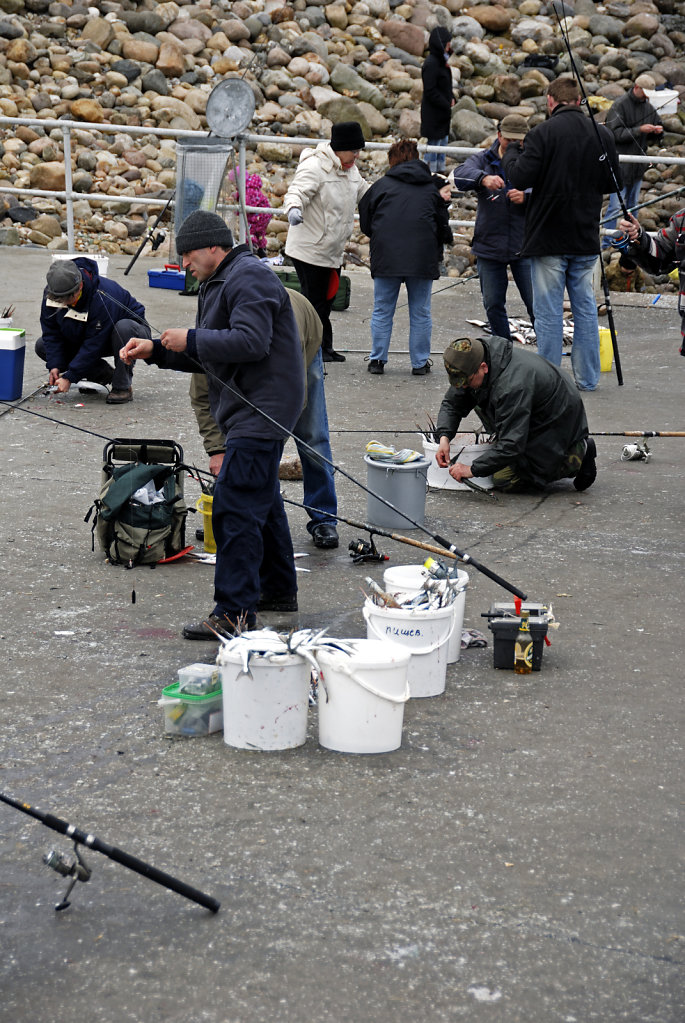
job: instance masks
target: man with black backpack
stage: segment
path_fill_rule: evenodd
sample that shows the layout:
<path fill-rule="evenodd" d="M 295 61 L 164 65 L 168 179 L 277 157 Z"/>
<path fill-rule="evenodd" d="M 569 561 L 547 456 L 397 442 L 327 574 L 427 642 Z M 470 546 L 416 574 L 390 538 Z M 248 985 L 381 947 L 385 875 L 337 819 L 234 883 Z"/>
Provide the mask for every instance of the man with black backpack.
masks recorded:
<path fill-rule="evenodd" d="M 297 586 L 292 543 L 279 486 L 278 471 L 286 433 L 293 429 L 303 406 L 305 373 L 299 337 L 290 301 L 278 277 L 243 245 L 234 246 L 232 234 L 219 215 L 198 209 L 183 221 L 176 237 L 176 251 L 200 283 L 196 329 L 166 329 L 159 340 L 132 338 L 119 354 L 127 364 L 142 358 L 163 368 L 208 374 L 210 410 L 226 439 L 226 454 L 214 489 L 212 523 L 217 548 L 215 578 L 215 607 L 206 620 L 184 627 L 183 636 L 192 640 L 214 640 L 216 632 L 231 634 L 256 627 L 256 612 L 296 599 Z"/>

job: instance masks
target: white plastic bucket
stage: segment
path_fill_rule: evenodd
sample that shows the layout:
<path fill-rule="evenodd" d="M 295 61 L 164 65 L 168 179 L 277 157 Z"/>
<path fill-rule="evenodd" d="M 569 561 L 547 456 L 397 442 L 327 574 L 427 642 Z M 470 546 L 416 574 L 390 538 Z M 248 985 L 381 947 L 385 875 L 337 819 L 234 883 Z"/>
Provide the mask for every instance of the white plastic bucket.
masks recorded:
<path fill-rule="evenodd" d="M 108 255 L 94 254 L 83 252 L 77 252 L 75 253 L 54 253 L 52 256 L 52 261 L 67 260 L 72 260 L 83 257 L 92 260 L 97 264 L 99 275 L 103 277 L 107 277 L 109 261 Z"/>
<path fill-rule="evenodd" d="M 429 441 L 424 436 L 423 441 L 424 454 L 429 463 L 427 478 L 427 484 L 430 489 L 443 490 L 470 490 L 467 485 L 454 479 L 449 473 L 448 469 L 438 466 L 435 457 L 439 445 Z M 488 444 L 464 444 L 462 440 L 455 438 L 450 443 L 450 457 L 458 456 L 462 463 L 469 465 L 481 454 L 488 450 L 492 446 Z M 474 477 L 473 482 L 484 489 L 492 489 L 493 485 L 492 476 L 486 477 Z"/>
<path fill-rule="evenodd" d="M 409 694 L 413 698 L 439 695 L 445 691 L 448 642 L 454 628 L 454 616 L 451 606 L 432 610 L 398 609 L 379 606 L 367 598 L 362 611 L 367 624 L 367 638 L 398 643 L 410 650 L 411 656 L 408 670 Z"/>
<path fill-rule="evenodd" d="M 411 656 L 410 650 L 396 643 L 373 640 L 356 639 L 344 641 L 355 649 L 352 655 L 333 649 L 323 648 L 316 653 L 321 672 L 318 693 L 319 742 L 324 748 L 342 752 L 365 754 L 389 752 L 400 747 L 405 703 L 409 697 L 408 672 Z"/>
<path fill-rule="evenodd" d="M 423 587 L 423 583 L 428 574 L 422 565 L 392 566 L 384 571 L 384 590 L 398 597 L 399 602 L 417 595 Z M 461 649 L 461 638 L 465 608 L 466 590 L 469 580 L 468 572 L 457 569 L 458 591 L 456 598 L 451 606 L 454 614 L 454 627 L 448 641 L 447 664 L 457 663 L 460 659 Z"/>
<path fill-rule="evenodd" d="M 678 91 L 673 89 L 663 89 L 659 90 L 644 90 L 646 97 L 659 115 L 677 114 L 680 95 Z"/>
<path fill-rule="evenodd" d="M 242 658 L 239 652 L 224 651 L 220 653 L 224 720 L 224 740 L 228 745 L 242 749 L 281 750 L 303 745 L 306 739 L 310 672 L 309 663 L 297 654 L 280 654 L 267 657 L 257 654 L 250 657 L 249 668 L 252 677 L 244 672 Z"/>

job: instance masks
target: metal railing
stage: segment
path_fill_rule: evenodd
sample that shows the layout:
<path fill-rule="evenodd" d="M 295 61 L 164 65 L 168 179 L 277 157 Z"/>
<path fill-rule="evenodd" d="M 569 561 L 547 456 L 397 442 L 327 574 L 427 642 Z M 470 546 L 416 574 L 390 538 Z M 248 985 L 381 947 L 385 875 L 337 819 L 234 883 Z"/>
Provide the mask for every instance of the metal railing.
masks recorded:
<path fill-rule="evenodd" d="M 72 164 L 72 132 L 84 130 L 108 134 L 151 135 L 163 138 L 205 139 L 210 132 L 75 121 L 70 120 L 4 116 L 0 117 L 0 126 L 26 126 L 60 130 L 63 137 L 65 176 L 65 188 L 61 190 L 49 190 L 27 187 L 17 188 L 0 183 L 0 193 L 58 198 L 66 202 L 67 238 L 69 251 L 74 252 L 74 201 L 86 200 L 90 202 L 115 202 L 119 200 L 135 206 L 165 206 L 169 200 L 158 196 L 135 196 L 124 193 L 116 194 L 75 192 L 73 188 Z M 227 209 L 283 215 L 279 207 L 253 207 L 245 204 L 246 150 L 248 144 L 264 142 L 283 144 L 295 147 L 317 145 L 321 138 L 268 135 L 245 133 L 236 136 L 232 141 L 238 155 L 236 182 L 239 200 L 235 205 L 227 205 Z M 674 157 L 664 152 L 655 156 L 619 156 L 620 163 L 685 165 L 685 158 Z M 482 151 L 482 147 L 434 146 L 418 143 L 419 152 L 442 152 L 453 158 L 463 157 Z M 393 143 L 367 142 L 365 150 L 387 151 Z M 473 229 L 474 220 L 449 220 L 452 227 Z M 239 241 L 244 242 L 246 238 L 245 218 L 239 217 Z"/>

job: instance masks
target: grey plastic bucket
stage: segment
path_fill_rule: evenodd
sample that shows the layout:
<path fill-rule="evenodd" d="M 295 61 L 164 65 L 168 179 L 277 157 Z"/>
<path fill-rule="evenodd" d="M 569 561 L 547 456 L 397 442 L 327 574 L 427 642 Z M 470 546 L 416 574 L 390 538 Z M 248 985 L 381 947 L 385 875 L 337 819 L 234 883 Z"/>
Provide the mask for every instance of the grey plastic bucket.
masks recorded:
<path fill-rule="evenodd" d="M 406 464 L 394 464 L 376 461 L 365 454 L 364 459 L 367 464 L 367 484 L 371 493 L 367 495 L 367 519 L 370 524 L 385 528 L 405 530 L 415 528 L 414 522 L 423 525 L 425 514 L 425 506 L 429 461 L 423 458 Z M 379 497 L 393 505 L 398 511 L 394 511 L 381 501 Z"/>

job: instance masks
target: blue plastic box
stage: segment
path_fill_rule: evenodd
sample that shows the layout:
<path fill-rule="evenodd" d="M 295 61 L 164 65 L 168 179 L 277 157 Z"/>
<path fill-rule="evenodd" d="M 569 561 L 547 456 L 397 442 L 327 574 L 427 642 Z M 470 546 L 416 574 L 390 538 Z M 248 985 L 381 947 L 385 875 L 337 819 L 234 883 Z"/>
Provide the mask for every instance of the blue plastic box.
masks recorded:
<path fill-rule="evenodd" d="M 149 287 L 161 288 L 178 291 L 183 291 L 185 288 L 185 282 L 186 278 L 185 271 L 171 269 L 157 270 L 148 269 Z"/>

